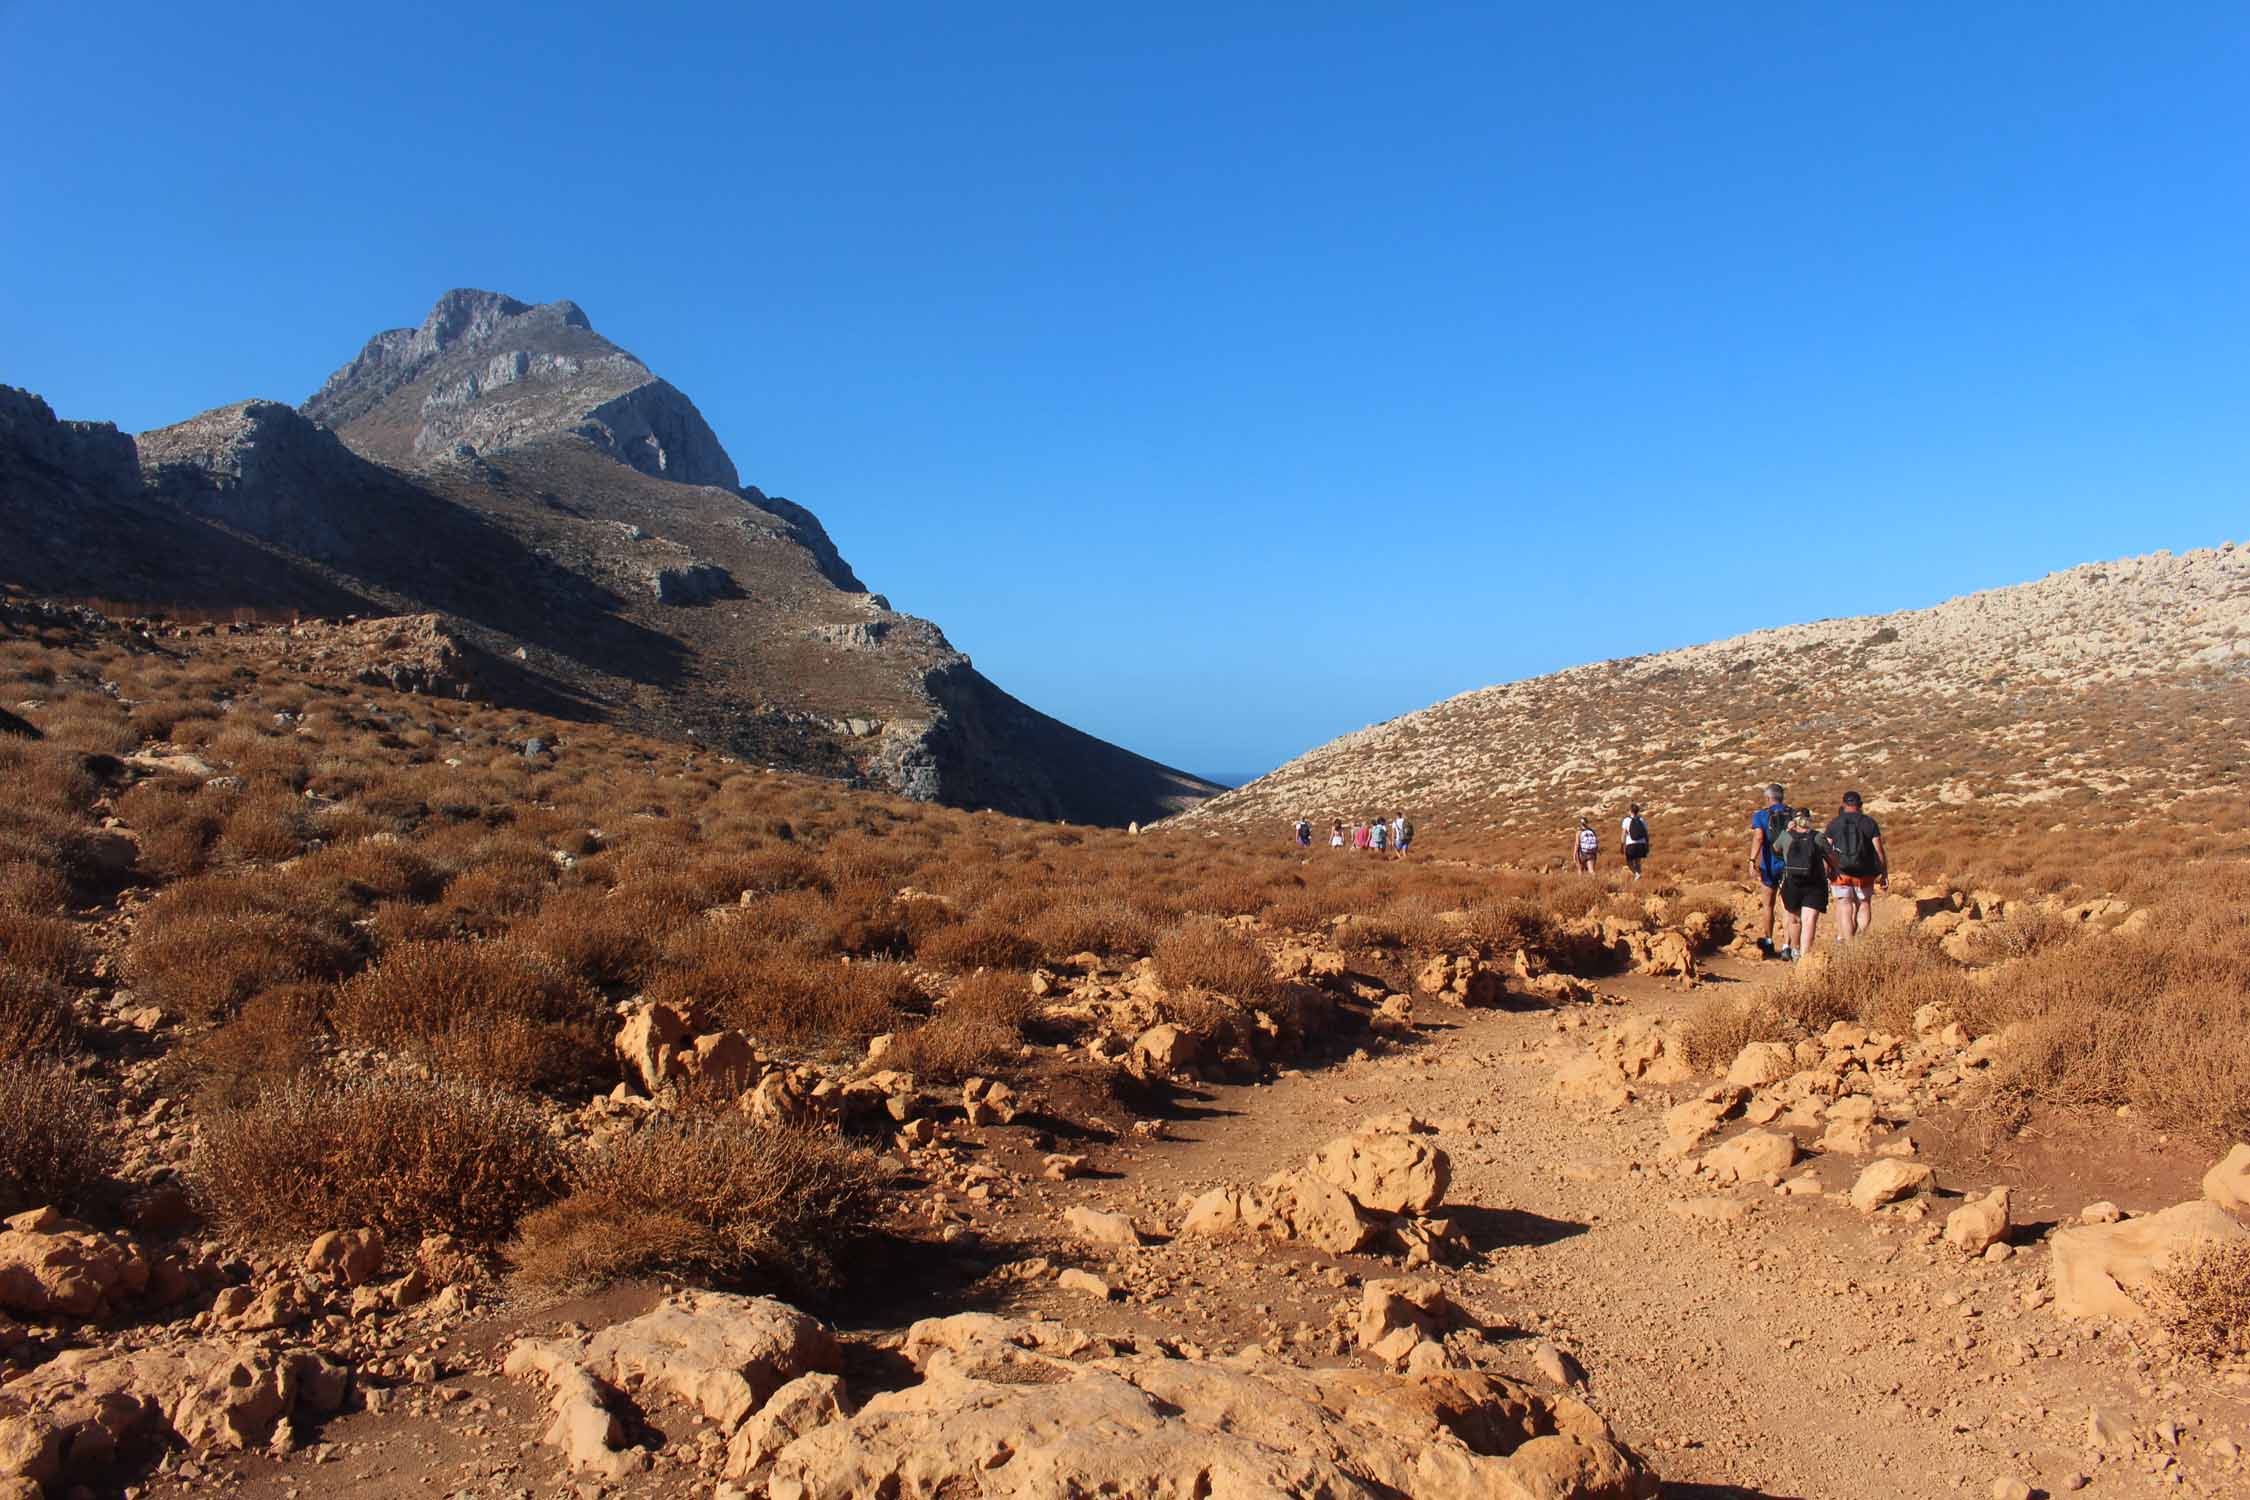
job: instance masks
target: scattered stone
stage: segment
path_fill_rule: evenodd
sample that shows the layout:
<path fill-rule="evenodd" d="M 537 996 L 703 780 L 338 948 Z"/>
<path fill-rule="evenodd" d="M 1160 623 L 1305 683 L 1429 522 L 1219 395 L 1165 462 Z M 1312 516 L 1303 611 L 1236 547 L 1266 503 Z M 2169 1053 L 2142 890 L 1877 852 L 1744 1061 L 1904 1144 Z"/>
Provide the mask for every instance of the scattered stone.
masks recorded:
<path fill-rule="evenodd" d="M 1943 1232 L 1944 1241 L 1968 1255 L 1982 1255 L 2003 1240 L 2009 1227 L 2010 1193 L 2005 1186 L 1994 1189 L 1984 1197 L 1966 1204 L 1948 1215 Z"/>
<path fill-rule="evenodd" d="M 1707 1153 L 1701 1161 L 1721 1183 L 1741 1182 L 1778 1183 L 1798 1158 L 1798 1147 L 1794 1138 L 1786 1133 L 1762 1129 L 1746 1131 Z"/>
<path fill-rule="evenodd" d="M 1864 1213 L 1872 1213 L 1877 1207 L 1923 1192 L 1933 1183 L 1934 1173 L 1926 1164 L 1908 1162 L 1895 1159 L 1885 1159 L 1872 1164 L 1860 1174 L 1849 1194 L 1852 1205 Z"/>
<path fill-rule="evenodd" d="M 1065 1290 L 1077 1292 L 1102 1301 L 1112 1300 L 1116 1294 L 1110 1283 L 1082 1269 L 1070 1268 L 1061 1271 L 1056 1283 Z"/>
<path fill-rule="evenodd" d="M 1076 1205 L 1066 1210 L 1063 1216 L 1064 1224 L 1077 1236 L 1091 1244 L 1118 1247 L 1138 1247 L 1144 1243 L 1144 1237 L 1127 1215 Z"/>

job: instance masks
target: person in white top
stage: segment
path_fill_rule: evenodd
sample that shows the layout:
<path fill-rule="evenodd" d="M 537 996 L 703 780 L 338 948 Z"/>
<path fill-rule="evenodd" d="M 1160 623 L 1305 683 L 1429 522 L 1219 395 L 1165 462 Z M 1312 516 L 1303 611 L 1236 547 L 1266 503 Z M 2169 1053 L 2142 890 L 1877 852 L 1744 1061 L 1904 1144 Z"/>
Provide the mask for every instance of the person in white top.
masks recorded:
<path fill-rule="evenodd" d="M 1622 845 L 1623 856 L 1634 880 L 1641 879 L 1641 863 L 1648 856 L 1650 845 L 1648 829 L 1638 803 L 1632 803 L 1628 813 L 1621 821 Z"/>
<path fill-rule="evenodd" d="M 1574 847 L 1577 869 L 1583 873 L 1594 874 L 1598 848 L 1598 836 L 1586 817 L 1581 816 L 1575 836 Z"/>

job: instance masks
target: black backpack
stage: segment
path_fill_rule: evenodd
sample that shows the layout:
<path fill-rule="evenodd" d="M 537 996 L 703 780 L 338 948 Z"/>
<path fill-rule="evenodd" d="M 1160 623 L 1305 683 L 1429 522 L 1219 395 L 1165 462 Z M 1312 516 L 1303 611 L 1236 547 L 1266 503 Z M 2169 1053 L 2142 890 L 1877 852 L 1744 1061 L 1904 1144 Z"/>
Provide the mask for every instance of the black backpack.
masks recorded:
<path fill-rule="evenodd" d="M 1640 816 L 1634 814 L 1630 819 L 1626 830 L 1628 843 L 1646 846 L 1649 842 L 1647 826 Z"/>
<path fill-rule="evenodd" d="M 1789 845 L 1785 855 L 1785 873 L 1791 877 L 1815 878 L 1824 873 L 1824 865 L 1820 853 L 1818 837 L 1810 831 L 1802 833 L 1791 833 Z"/>
<path fill-rule="evenodd" d="M 1870 833 L 1874 825 L 1864 814 L 1845 813 L 1836 820 L 1832 837 L 1842 872 L 1857 876 L 1867 876 L 1881 873 L 1879 860 L 1874 850 Z"/>

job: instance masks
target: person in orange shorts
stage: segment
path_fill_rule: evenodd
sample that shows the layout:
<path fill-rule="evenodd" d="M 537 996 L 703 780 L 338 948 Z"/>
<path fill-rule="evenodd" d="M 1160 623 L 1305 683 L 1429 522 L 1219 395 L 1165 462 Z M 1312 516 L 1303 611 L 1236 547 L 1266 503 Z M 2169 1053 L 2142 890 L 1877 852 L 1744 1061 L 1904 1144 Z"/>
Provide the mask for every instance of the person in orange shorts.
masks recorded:
<path fill-rule="evenodd" d="M 1841 944 L 1871 927 L 1874 891 L 1887 889 L 1887 858 L 1880 826 L 1862 810 L 1862 796 L 1856 789 L 1843 794 L 1841 811 L 1826 827 L 1825 838 L 1834 851 L 1838 869 L 1831 888 L 1835 913 L 1836 941 Z"/>

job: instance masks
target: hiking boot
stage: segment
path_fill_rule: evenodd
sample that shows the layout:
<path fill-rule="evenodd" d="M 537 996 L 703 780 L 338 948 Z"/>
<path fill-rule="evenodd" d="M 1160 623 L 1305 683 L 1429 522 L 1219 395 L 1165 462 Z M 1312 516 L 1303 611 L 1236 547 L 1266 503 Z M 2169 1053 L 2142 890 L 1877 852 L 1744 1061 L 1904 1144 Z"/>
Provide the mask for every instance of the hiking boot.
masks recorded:
<path fill-rule="evenodd" d="M 1762 938 L 1757 941 L 1756 946 L 1762 957 L 1770 958 L 1776 956 L 1776 951 L 1770 938 Z"/>

